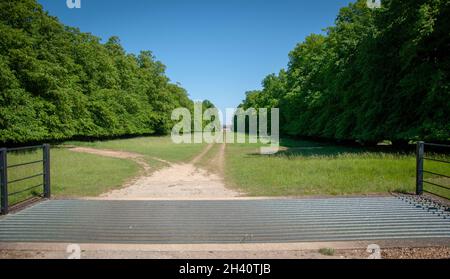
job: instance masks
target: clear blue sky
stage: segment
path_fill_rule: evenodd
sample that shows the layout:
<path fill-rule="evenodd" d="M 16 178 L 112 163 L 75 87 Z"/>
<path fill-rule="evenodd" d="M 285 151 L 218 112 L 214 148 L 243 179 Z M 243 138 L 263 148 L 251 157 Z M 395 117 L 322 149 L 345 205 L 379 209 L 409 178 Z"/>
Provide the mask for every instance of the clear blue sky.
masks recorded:
<path fill-rule="evenodd" d="M 349 4 L 352 0 L 124 0 L 81 0 L 82 5 L 81 9 L 67 9 L 66 0 L 38 0 L 50 14 L 59 18 L 64 24 L 80 28 L 84 32 L 89 32 L 105 40 L 114 35 L 119 36 L 126 51 L 130 53 L 137 53 L 141 50 L 151 50 L 157 58 L 167 66 L 167 74 L 173 82 L 178 82 L 187 90 L 193 100 L 209 99 L 221 109 L 235 107 L 244 99 L 246 91 L 260 88 L 262 79 L 270 73 L 276 73 L 287 65 L 289 52 L 310 33 L 320 33 L 325 28 L 333 24 L 340 8 Z"/>

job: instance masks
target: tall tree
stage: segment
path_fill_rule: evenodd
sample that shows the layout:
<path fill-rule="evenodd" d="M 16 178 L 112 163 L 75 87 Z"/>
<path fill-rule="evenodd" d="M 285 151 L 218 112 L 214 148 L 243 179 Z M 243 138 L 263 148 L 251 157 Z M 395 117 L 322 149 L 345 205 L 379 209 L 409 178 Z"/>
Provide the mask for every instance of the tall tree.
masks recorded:
<path fill-rule="evenodd" d="M 281 108 L 281 127 L 283 132 L 290 135 L 315 137 L 338 140 L 349 140 L 372 144 L 384 140 L 390 140 L 395 144 L 404 144 L 411 140 L 421 139 L 443 141 L 450 141 L 450 62 L 448 49 L 450 49 L 450 34 L 447 29 L 450 24 L 450 0 L 382 0 L 382 9 L 370 9 L 364 0 L 359 0 L 341 9 L 334 26 L 330 27 L 326 35 L 310 35 L 289 54 L 290 61 L 284 75 L 266 77 L 261 91 L 248 93 L 242 106 L 259 108 L 277 105 Z M 273 86 L 278 78 L 281 86 Z"/>
<path fill-rule="evenodd" d="M 54 17 L 47 14 L 35 0 L 0 1 L 0 143 L 24 143 L 33 141 L 62 140 L 77 137 L 93 138 L 168 132 L 171 127 L 171 110 L 181 106 L 193 109 L 193 104 L 185 90 L 178 85 L 171 84 L 165 73 L 165 66 L 154 57 L 150 51 L 142 51 L 139 55 L 127 54 L 121 45 L 119 37 L 112 37 L 103 45 L 97 37 L 63 25 Z"/>

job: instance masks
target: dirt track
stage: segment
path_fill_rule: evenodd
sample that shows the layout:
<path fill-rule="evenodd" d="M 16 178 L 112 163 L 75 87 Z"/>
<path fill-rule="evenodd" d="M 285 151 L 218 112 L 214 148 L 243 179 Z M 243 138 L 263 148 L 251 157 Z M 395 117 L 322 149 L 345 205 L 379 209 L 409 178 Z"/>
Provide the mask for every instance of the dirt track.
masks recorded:
<path fill-rule="evenodd" d="M 223 178 L 221 175 L 223 173 L 225 144 L 222 144 L 220 151 L 212 161 L 216 171 L 212 173 L 197 167 L 195 164 L 202 160 L 205 155 L 210 151 L 213 145 L 209 145 L 189 163 L 174 164 L 160 159 L 156 160 L 166 163 L 167 167 L 152 173 L 151 168 L 145 161 L 142 155 L 133 153 L 117 151 L 86 148 L 75 148 L 70 150 L 77 152 L 87 153 L 110 157 L 133 160 L 141 166 L 144 170 L 141 175 L 120 189 L 101 195 L 99 199 L 112 200 L 150 200 L 155 199 L 174 200 L 187 199 L 191 200 L 200 199 L 227 199 L 240 197 L 240 193 L 226 188 Z"/>

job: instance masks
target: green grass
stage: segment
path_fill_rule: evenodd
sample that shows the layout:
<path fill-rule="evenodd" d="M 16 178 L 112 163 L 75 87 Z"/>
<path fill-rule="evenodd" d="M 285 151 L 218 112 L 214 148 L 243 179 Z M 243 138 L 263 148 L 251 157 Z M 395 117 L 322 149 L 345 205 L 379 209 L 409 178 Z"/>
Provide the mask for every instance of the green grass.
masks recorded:
<path fill-rule="evenodd" d="M 217 157 L 219 152 L 220 152 L 221 144 L 214 144 L 212 148 L 202 157 L 200 161 L 196 163 L 196 166 L 203 169 L 207 170 L 207 171 L 212 173 L 216 173 L 220 170 L 217 169 L 217 165 L 215 161 Z"/>
<path fill-rule="evenodd" d="M 169 136 L 164 137 L 143 137 L 128 139 L 111 140 L 107 141 L 83 142 L 69 142 L 66 144 L 103 149 L 108 149 L 124 151 L 138 153 L 148 157 L 151 162 L 151 156 L 172 162 L 184 162 L 188 161 L 200 153 L 205 146 L 204 144 L 174 144 Z"/>
<path fill-rule="evenodd" d="M 319 252 L 321 255 L 328 256 L 334 256 L 335 254 L 335 250 L 332 248 L 321 248 L 320 250 L 319 248 Z"/>
<path fill-rule="evenodd" d="M 52 186 L 51 188 L 53 197 L 93 197 L 119 187 L 128 180 L 137 175 L 139 168 L 134 162 L 126 160 L 112 158 L 102 157 L 94 155 L 77 153 L 61 148 L 53 148 L 51 151 L 51 178 Z M 42 163 L 10 169 L 8 173 L 8 180 L 10 181 L 40 173 L 42 173 Z M 36 152 L 18 153 L 8 153 L 8 164 L 10 165 L 32 161 L 42 160 L 42 151 L 34 151 Z M 11 193 L 25 189 L 42 183 L 42 178 L 40 177 L 9 185 L 9 192 Z M 11 196 L 10 201 L 11 205 L 37 194 L 42 194 L 42 188 L 40 187 L 32 191 L 27 191 L 19 195 Z"/>
<path fill-rule="evenodd" d="M 227 182 L 230 186 L 238 188 L 250 196 L 306 196 L 368 194 L 387 193 L 392 191 L 403 192 L 415 192 L 415 154 L 394 153 L 384 147 L 368 149 L 326 145 L 303 141 L 282 140 L 282 151 L 275 155 L 258 155 L 260 144 L 228 144 L 226 151 L 225 176 Z M 72 152 L 64 148 L 53 148 L 51 153 L 52 179 L 52 193 L 54 197 L 94 197 L 119 187 L 139 173 L 139 166 L 133 161 Z M 153 168 L 160 168 L 163 164 L 151 158 L 155 157 L 174 162 L 185 162 L 190 160 L 201 152 L 206 144 L 185 144 L 177 145 L 172 143 L 170 137 L 145 137 L 140 138 L 93 142 L 71 142 L 67 144 L 142 153 Z M 9 169 L 9 181 L 43 172 L 41 163 L 35 165 Z M 8 155 L 9 165 L 42 159 L 42 151 L 29 153 L 12 153 Z M 197 165 L 213 172 L 211 164 L 220 149 L 220 145 L 215 145 Z M 42 183 L 42 177 L 9 185 L 10 194 Z M 424 167 L 429 171 L 450 175 L 450 165 L 427 161 Z M 42 192 L 42 188 L 34 190 L 10 198 L 12 203 Z M 450 186 L 450 180 L 431 175 L 425 175 L 426 180 L 439 184 Z M 450 198 L 450 192 L 426 184 L 425 189 Z M 450 161 L 450 156 L 427 155 Z"/>
<path fill-rule="evenodd" d="M 228 144 L 226 158 L 226 177 L 231 185 L 247 192 L 249 196 L 306 196 L 368 194 L 375 194 L 393 192 L 415 192 L 415 174 L 416 170 L 414 154 L 407 154 L 393 153 L 384 147 L 370 149 L 345 147 L 328 145 L 324 146 L 313 142 L 286 140 L 282 141 L 283 150 L 277 154 L 270 156 L 258 154 L 259 144 Z M 427 162 L 426 168 L 437 173 L 450 174 L 450 165 Z M 449 185 L 450 180 L 438 179 L 433 176 L 425 176 L 432 181 L 439 182 L 445 185 Z M 450 196 L 448 192 L 438 191 L 442 195 Z M 450 156 L 446 156 L 447 160 Z"/>
<path fill-rule="evenodd" d="M 134 162 L 130 160 L 110 158 L 96 155 L 71 152 L 64 148 L 53 147 L 51 153 L 51 163 L 52 197 L 94 197 L 114 189 L 121 187 L 124 183 L 137 175 L 140 167 Z M 142 154 L 151 167 L 156 170 L 164 166 L 164 164 L 154 159 L 158 158 L 173 162 L 187 162 L 200 153 L 205 146 L 204 144 L 173 144 L 170 137 L 141 137 L 139 138 L 91 142 L 68 142 L 63 145 L 71 145 L 133 152 Z M 42 173 L 42 163 L 10 169 L 8 173 L 10 181 L 37 174 Z M 42 150 L 31 152 L 13 152 L 8 154 L 8 165 L 40 160 L 42 159 Z M 42 176 L 21 182 L 9 184 L 9 192 L 14 193 L 42 183 Z M 23 200 L 42 193 L 42 186 L 10 197 L 10 205 Z"/>

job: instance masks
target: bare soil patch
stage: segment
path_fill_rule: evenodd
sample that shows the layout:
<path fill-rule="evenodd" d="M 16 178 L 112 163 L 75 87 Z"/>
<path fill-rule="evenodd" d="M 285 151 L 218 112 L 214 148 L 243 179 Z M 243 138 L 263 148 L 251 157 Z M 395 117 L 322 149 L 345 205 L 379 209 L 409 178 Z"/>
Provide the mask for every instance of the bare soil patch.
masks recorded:
<path fill-rule="evenodd" d="M 224 147 L 214 160 L 216 167 L 219 171 L 212 173 L 195 166 L 210 150 L 213 145 L 208 145 L 204 150 L 189 163 L 181 164 L 175 164 L 159 159 L 158 160 L 165 163 L 169 166 L 150 174 L 151 167 L 145 161 L 142 155 L 128 152 L 87 148 L 73 148 L 71 151 L 87 153 L 110 157 L 133 160 L 143 168 L 144 172 L 137 178 L 120 189 L 101 195 L 99 199 L 112 200 L 145 200 L 160 199 L 171 200 L 188 199 L 192 200 L 199 199 L 226 199 L 239 197 L 240 193 L 226 188 L 222 175 L 220 175 L 223 171 L 224 151 Z"/>
<path fill-rule="evenodd" d="M 450 259 L 450 247 L 431 247 L 427 248 L 405 248 L 389 249 L 382 251 L 382 257 L 385 259 Z"/>
<path fill-rule="evenodd" d="M 158 171 L 149 176 L 143 176 L 139 178 L 131 185 L 122 189 L 116 190 L 101 196 L 102 199 L 139 200 L 164 199 L 168 200 L 177 199 L 211 199 L 239 197 L 239 193 L 233 191 L 226 188 L 223 179 L 219 175 L 210 173 L 204 170 L 198 168 L 191 164 L 176 164 Z"/>
<path fill-rule="evenodd" d="M 366 250 L 360 249 L 337 249 L 334 255 L 330 256 L 323 255 L 317 250 L 312 249 L 286 250 L 279 249 L 269 250 L 263 250 L 253 249 L 232 251 L 220 250 L 196 250 L 194 249 L 173 251 L 173 249 L 152 250 L 140 249 L 133 250 L 127 249 L 82 249 L 81 256 L 82 259 L 367 259 L 370 255 Z M 382 250 L 382 259 L 450 259 L 450 247 L 428 247 L 426 248 L 391 248 Z M 70 255 L 62 248 L 60 249 L 36 250 L 32 249 L 0 250 L 0 259 L 65 259 Z"/>
<path fill-rule="evenodd" d="M 90 154 L 107 157 L 114 158 L 123 159 L 127 159 L 132 160 L 142 167 L 142 168 L 146 173 L 152 169 L 145 160 L 143 155 L 136 153 L 121 151 L 101 149 L 90 148 L 84 147 L 77 147 L 69 149 L 73 152 L 85 153 Z M 152 159 L 161 162 L 170 166 L 170 162 L 157 158 L 150 158 Z"/>

